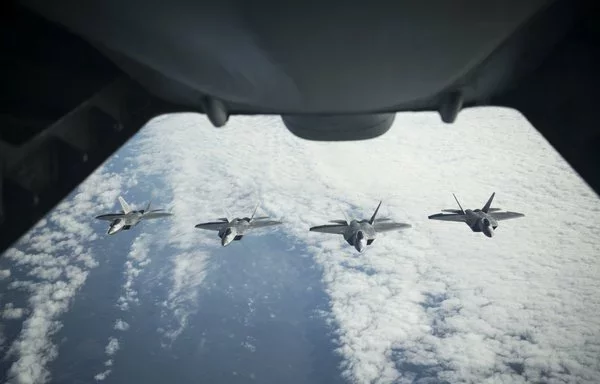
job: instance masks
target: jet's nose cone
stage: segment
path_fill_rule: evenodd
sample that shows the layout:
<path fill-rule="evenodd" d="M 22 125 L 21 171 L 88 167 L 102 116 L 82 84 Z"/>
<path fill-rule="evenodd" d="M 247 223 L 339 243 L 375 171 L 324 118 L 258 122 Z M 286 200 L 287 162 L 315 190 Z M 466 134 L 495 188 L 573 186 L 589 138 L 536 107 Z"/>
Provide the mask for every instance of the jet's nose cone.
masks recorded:
<path fill-rule="evenodd" d="M 233 237 L 231 236 L 224 236 L 221 241 L 221 243 L 223 247 L 227 246 L 233 241 Z"/>
<path fill-rule="evenodd" d="M 483 231 L 486 236 L 490 238 L 492 238 L 494 235 L 494 230 L 490 227 L 488 227 Z"/>
<path fill-rule="evenodd" d="M 361 253 L 363 252 L 366 247 L 366 241 L 362 240 L 361 240 L 357 242 L 355 247 L 358 252 Z"/>

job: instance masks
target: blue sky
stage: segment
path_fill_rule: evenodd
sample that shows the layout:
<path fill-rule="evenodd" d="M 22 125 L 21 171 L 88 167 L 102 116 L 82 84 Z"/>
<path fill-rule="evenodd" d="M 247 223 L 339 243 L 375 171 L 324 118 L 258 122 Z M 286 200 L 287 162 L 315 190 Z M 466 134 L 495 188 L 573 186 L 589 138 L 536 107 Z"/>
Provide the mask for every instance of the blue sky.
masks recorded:
<path fill-rule="evenodd" d="M 511 110 L 486 108 L 463 111 L 455 125 L 443 125 L 436 114 L 400 114 L 388 134 L 366 142 L 322 143 L 303 141 L 287 132 L 277 117 L 235 117 L 224 129 L 213 129 L 203 116 L 185 114 L 163 117 L 148 124 L 135 139 L 86 182 L 0 262 L 5 348 L 9 355 L 8 375 L 15 382 L 44 382 L 61 375 L 78 360 L 77 346 L 89 339 L 90 361 L 82 360 L 80 374 L 88 379 L 124 381 L 133 369 L 160 356 L 172 356 L 173 376 L 185 380 L 204 376 L 212 379 L 253 378 L 276 381 L 287 374 L 297 382 L 313 381 L 307 366 L 323 377 L 336 377 L 351 382 L 410 382 L 414 379 L 460 382 L 594 381 L 600 371 L 597 355 L 600 348 L 600 303 L 597 297 L 600 247 L 598 198 L 521 115 Z M 407 231 L 382 235 L 365 254 L 358 255 L 338 236 L 310 233 L 307 228 L 341 216 L 370 217 L 379 199 L 383 199 L 382 214 L 414 226 Z M 263 213 L 286 220 L 282 228 L 267 230 L 222 250 L 214 233 L 195 230 L 194 224 L 223 216 L 224 209 L 241 216 L 249 214 L 258 199 Z M 427 215 L 456 206 L 451 193 L 456 192 L 465 208 L 480 208 L 495 190 L 494 206 L 525 213 L 525 218 L 501 223 L 493 240 L 471 232 L 464 224 L 427 221 Z M 167 207 L 176 219 L 143 224 L 133 230 L 106 239 L 105 224 L 92 221 L 89 217 L 115 209 L 119 192 L 139 207 L 152 197 L 155 207 Z M 296 361 L 299 366 L 261 377 L 272 364 L 280 368 L 282 362 Z M 94 326 L 81 326 L 95 299 L 101 302 L 93 316 Z M 273 333 L 269 339 L 255 336 L 265 332 Z M 8 318 L 21 308 L 20 318 Z M 142 374 L 152 377 L 150 366 Z"/>

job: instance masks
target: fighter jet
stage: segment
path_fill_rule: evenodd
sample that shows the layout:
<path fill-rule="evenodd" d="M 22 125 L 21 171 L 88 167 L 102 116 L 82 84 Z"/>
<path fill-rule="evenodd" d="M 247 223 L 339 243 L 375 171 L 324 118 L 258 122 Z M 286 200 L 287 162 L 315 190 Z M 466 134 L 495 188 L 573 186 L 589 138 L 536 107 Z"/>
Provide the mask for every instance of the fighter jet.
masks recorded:
<path fill-rule="evenodd" d="M 484 235 L 490 238 L 493 237 L 495 229 L 498 227 L 498 221 L 523 217 L 525 214 L 514 212 L 499 212 L 501 208 L 491 208 L 491 204 L 496 192 L 494 192 L 482 209 L 469 210 L 471 209 L 464 210 L 454 193 L 453 195 L 460 209 L 445 209 L 441 212 L 448 212 L 448 214 L 441 213 L 428 216 L 429 219 L 445 221 L 464 222 L 470 227 L 473 232 L 483 232 Z"/>
<path fill-rule="evenodd" d="M 235 218 L 231 220 L 227 218 L 218 218 L 217 221 L 198 224 L 194 227 L 196 228 L 215 231 L 218 231 L 218 235 L 221 240 L 221 245 L 224 247 L 228 245 L 233 241 L 240 241 L 250 230 L 272 226 L 281 224 L 281 221 L 269 220 L 269 217 L 255 217 L 259 204 L 257 204 L 251 216 L 242 218 Z"/>
<path fill-rule="evenodd" d="M 330 222 L 335 224 L 317 226 L 310 228 L 310 231 L 323 233 L 338 234 L 343 236 L 346 242 L 354 247 L 359 253 L 363 252 L 367 245 L 371 245 L 376 237 L 377 233 L 385 232 L 394 230 L 398 230 L 411 227 L 411 224 L 391 222 L 391 219 L 387 218 L 375 219 L 382 203 L 381 200 L 375 211 L 369 220 L 364 219 L 359 221 L 355 219 L 349 222 L 346 220 L 332 220 Z"/>
<path fill-rule="evenodd" d="M 137 225 L 142 220 L 152 219 L 171 216 L 172 214 L 161 209 L 151 210 L 150 209 L 151 202 L 148 203 L 146 209 L 140 210 L 133 210 L 127 202 L 119 195 L 118 200 L 123 210 L 119 213 L 99 215 L 96 219 L 111 221 L 110 227 L 107 232 L 108 235 L 112 235 L 122 230 L 128 230 L 132 227 Z"/>

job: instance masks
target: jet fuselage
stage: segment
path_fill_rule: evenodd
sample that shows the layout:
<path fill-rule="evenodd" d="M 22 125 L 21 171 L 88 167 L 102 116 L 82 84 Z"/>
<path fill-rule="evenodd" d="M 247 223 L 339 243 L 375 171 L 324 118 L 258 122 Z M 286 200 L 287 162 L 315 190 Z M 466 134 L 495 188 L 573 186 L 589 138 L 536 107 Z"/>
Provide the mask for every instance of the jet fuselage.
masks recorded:
<path fill-rule="evenodd" d="M 122 217 L 112 221 L 108 230 L 107 234 L 112 235 L 117 233 L 123 230 L 127 230 L 136 225 L 140 222 L 143 215 L 143 211 L 131 211 Z"/>
<path fill-rule="evenodd" d="M 228 222 L 224 222 L 224 226 L 219 230 L 218 235 L 221 239 L 222 246 L 226 246 L 230 244 L 233 240 L 239 239 L 245 234 L 250 225 L 250 218 L 236 218 Z"/>
<path fill-rule="evenodd" d="M 473 232 L 482 232 L 486 236 L 491 238 L 494 234 L 494 230 L 497 228 L 498 224 L 496 220 L 491 216 L 479 209 L 472 210 L 468 209 L 465 212 L 465 219 L 467 224 Z"/>
<path fill-rule="evenodd" d="M 343 235 L 344 239 L 351 245 L 355 247 L 358 252 L 363 252 L 367 245 L 371 244 L 375 240 L 376 234 L 374 227 L 370 224 L 368 220 L 352 220 Z"/>

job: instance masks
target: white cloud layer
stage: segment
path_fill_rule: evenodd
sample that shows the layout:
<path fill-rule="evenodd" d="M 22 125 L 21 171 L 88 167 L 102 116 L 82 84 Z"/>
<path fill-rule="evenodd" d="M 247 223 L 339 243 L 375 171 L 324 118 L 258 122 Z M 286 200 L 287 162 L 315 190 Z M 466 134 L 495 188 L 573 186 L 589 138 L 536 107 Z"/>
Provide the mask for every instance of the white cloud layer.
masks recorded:
<path fill-rule="evenodd" d="M 46 366 L 58 353 L 51 337 L 61 328 L 60 318 L 96 263 L 88 246 L 96 236 L 89 224 L 89 212 L 111 207 L 122 183 L 120 177 L 127 177 L 130 185 L 137 183 L 131 172 L 162 177 L 173 198 L 169 207 L 176 216 L 161 237 L 138 234 L 125 263 L 125 281 L 118 305 L 123 311 L 139 301 L 135 281 L 159 246 L 172 250 L 171 288 L 164 304 L 164 313 L 177 319 L 164 333 L 172 341 L 185 329 L 207 272 L 208 247 L 220 247 L 216 234 L 193 229 L 198 222 L 223 216 L 223 207 L 237 216 L 249 213 L 258 198 L 264 213 L 287 220 L 282 230 L 321 266 L 331 307 L 329 320 L 335 325 L 344 376 L 354 383 L 423 382 L 595 382 L 600 374 L 600 308 L 599 293 L 600 200 L 519 114 L 502 108 L 464 111 L 455 125 L 443 125 L 436 114 L 401 114 L 388 134 L 368 142 L 322 143 L 303 141 L 287 132 L 277 117 L 233 118 L 225 129 L 214 129 L 203 117 L 188 114 L 166 117 L 149 124 L 135 142 L 135 165 L 119 177 L 100 172 L 84 183 L 73 199 L 67 200 L 7 254 L 16 268 L 26 270 L 28 280 L 12 280 L 9 287 L 30 292 L 27 316 L 20 337 L 9 349 L 16 360 L 9 373 L 14 383 L 45 382 L 49 377 Z M 414 225 L 407 231 L 382 235 L 365 254 L 358 256 L 340 237 L 308 232 L 308 227 L 341 217 L 340 206 L 352 216 L 369 217 L 380 197 L 384 199 L 382 214 Z M 494 190 L 497 194 L 494 206 L 526 213 L 526 218 L 501 223 L 493 240 L 471 232 L 464 224 L 427 221 L 427 215 L 455 205 L 451 192 L 456 192 L 465 207 L 480 208 Z M 117 338 L 111 337 L 106 347 L 108 368 L 120 345 Z M 106 380 L 112 369 L 107 369 L 93 377 L 97 381 Z M 117 318 L 115 330 L 126 331 L 130 325 Z M 15 278 L 8 272 L 0 278 Z"/>
<path fill-rule="evenodd" d="M 12 248 L 7 251 L 4 256 L 15 268 L 24 271 L 24 277 L 10 282 L 9 289 L 25 290 L 29 295 L 27 312 L 28 316 L 23 323 L 21 333 L 8 349 L 8 356 L 15 359 L 8 372 L 9 383 L 42 383 L 49 380 L 50 374 L 45 366 L 58 355 L 58 348 L 51 339 L 62 327 L 60 317 L 69 307 L 74 296 L 85 281 L 89 271 L 97 265 L 89 243 L 97 237 L 90 225 L 90 212 L 95 212 L 113 205 L 121 184 L 120 177 L 100 169 L 91 176 L 76 190 L 72 196 L 59 204 L 46 218 L 42 220 Z M 24 311 L 19 308 L 12 308 L 7 315 L 15 317 L 24 315 Z M 7 316 L 6 307 L 3 316 Z"/>
<path fill-rule="evenodd" d="M 286 218 L 285 232 L 305 246 L 322 267 L 342 357 L 344 375 L 352 382 L 365 383 L 410 382 L 424 380 L 459 382 L 569 381 L 594 382 L 600 373 L 597 356 L 600 349 L 600 303 L 597 299 L 600 245 L 599 200 L 549 145 L 515 112 L 502 109 L 481 109 L 462 112 L 456 125 L 443 125 L 436 114 L 399 114 L 393 129 L 384 136 L 367 142 L 319 143 L 300 140 L 288 133 L 276 117 L 233 118 L 225 129 L 214 129 L 202 116 L 186 115 L 171 116 L 144 128 L 138 161 L 146 173 L 164 176 L 173 193 L 172 208 L 177 217 L 167 240 L 179 249 L 174 260 L 172 292 L 166 305 L 180 316 L 180 328 L 172 330 L 175 337 L 185 324 L 205 274 L 206 255 L 197 247 L 208 244 L 219 246 L 214 233 L 189 230 L 199 221 L 222 216 L 223 206 L 235 214 L 247 213 L 260 196 L 263 210 L 274 216 Z M 400 234 L 389 233 L 380 237 L 366 254 L 359 256 L 339 237 L 307 232 L 308 227 L 340 216 L 339 206 L 353 214 L 369 218 L 379 198 L 384 198 L 383 214 L 413 224 L 413 228 Z M 479 209 L 494 190 L 497 194 L 494 206 L 527 213 L 524 219 L 502 222 L 493 240 L 473 233 L 462 224 L 427 221 L 427 215 L 455 205 L 450 192 L 456 192 L 465 206 Z"/>
<path fill-rule="evenodd" d="M 162 142 L 159 138 L 167 125 L 157 121 L 172 121 L 169 117 L 159 119 L 145 127 L 136 144 L 140 155 L 135 159 L 140 175 L 163 177 L 166 185 L 170 188 L 173 199 L 169 207 L 175 218 L 169 221 L 168 232 L 159 238 L 153 237 L 153 249 L 158 241 L 160 247 L 169 247 L 172 254 L 172 286 L 166 299 L 163 303 L 163 317 L 175 317 L 175 323 L 169 322 L 163 328 L 163 332 L 168 341 L 165 345 L 172 343 L 186 327 L 190 315 L 195 312 L 198 293 L 206 273 L 206 263 L 210 253 L 200 249 L 199 245 L 212 243 L 214 239 L 200 236 L 193 228 L 205 211 L 201 206 L 206 203 L 197 197 L 203 194 L 203 186 L 196 185 L 196 181 L 204 182 L 206 178 L 204 167 L 198 165 L 197 160 L 190 151 L 191 143 L 187 143 L 183 151 L 179 150 L 180 140 L 185 140 L 185 136 L 176 135 Z M 162 161 L 156 161 L 158 155 Z"/>

